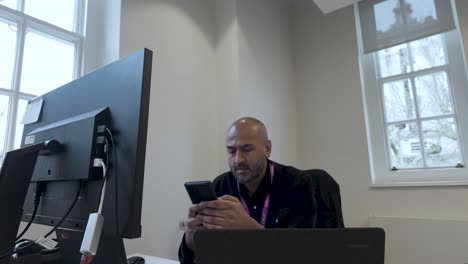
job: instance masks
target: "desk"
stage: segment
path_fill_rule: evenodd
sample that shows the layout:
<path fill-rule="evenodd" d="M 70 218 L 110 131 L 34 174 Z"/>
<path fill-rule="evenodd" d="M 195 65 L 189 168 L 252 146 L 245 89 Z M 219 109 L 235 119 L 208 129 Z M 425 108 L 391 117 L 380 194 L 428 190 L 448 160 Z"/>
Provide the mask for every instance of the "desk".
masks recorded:
<path fill-rule="evenodd" d="M 136 253 L 138 254 L 132 254 L 127 257 L 138 256 L 143 257 L 145 260 L 145 264 L 179 264 L 179 262 L 174 260 L 161 258 L 159 257 L 146 255 Z"/>

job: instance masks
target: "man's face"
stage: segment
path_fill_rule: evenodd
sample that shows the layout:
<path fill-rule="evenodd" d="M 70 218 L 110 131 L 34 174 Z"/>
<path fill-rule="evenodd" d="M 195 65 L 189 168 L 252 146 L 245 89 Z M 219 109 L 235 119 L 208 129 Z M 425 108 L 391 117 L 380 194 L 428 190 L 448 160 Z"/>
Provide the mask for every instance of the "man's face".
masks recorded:
<path fill-rule="evenodd" d="M 246 184 L 254 181 L 263 175 L 271 150 L 271 142 L 264 137 L 255 127 L 245 126 L 240 126 L 236 127 L 231 127 L 226 137 L 227 158 L 231 171 L 239 183 Z"/>

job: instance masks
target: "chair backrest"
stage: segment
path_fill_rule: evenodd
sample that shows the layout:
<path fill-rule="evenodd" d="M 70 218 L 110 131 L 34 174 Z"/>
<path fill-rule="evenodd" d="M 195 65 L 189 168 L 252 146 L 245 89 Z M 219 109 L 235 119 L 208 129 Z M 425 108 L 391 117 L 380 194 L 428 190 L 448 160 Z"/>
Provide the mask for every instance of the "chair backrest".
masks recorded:
<path fill-rule="evenodd" d="M 314 190 L 318 206 L 317 227 L 322 228 L 343 228 L 344 224 L 341 206 L 341 200 L 340 189 L 339 185 L 333 178 L 330 174 L 323 170 L 319 169 L 311 169 L 309 170 L 304 170 L 304 172 L 310 176 L 314 186 Z"/>

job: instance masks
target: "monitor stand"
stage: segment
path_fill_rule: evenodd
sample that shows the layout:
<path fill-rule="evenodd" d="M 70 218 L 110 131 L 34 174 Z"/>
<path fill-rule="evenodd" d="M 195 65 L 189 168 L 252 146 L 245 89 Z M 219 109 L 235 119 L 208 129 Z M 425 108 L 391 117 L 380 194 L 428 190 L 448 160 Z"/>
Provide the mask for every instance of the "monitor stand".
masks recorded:
<path fill-rule="evenodd" d="M 102 233 L 100 239 L 97 254 L 93 259 L 92 264 L 105 264 L 109 263 L 126 264 L 126 256 L 123 239 L 119 237 L 108 235 Z M 56 232 L 57 238 L 59 243 L 58 246 L 62 255 L 63 263 L 79 264 L 81 256 L 80 249 L 81 243 L 85 232 L 58 228 Z"/>
<path fill-rule="evenodd" d="M 42 254 L 38 253 L 22 256 L 18 258 L 12 258 L 8 264 L 35 264 L 39 263 L 46 264 L 79 264 L 81 257 L 80 248 L 84 233 L 80 231 L 74 231 L 74 230 L 58 228 L 56 232 L 59 250 L 51 253 Z M 122 264 L 127 264 L 126 255 L 122 238 L 108 235 L 102 234 L 100 240 L 97 254 L 93 259 L 91 263 L 94 264 L 105 264 L 109 263 Z"/>

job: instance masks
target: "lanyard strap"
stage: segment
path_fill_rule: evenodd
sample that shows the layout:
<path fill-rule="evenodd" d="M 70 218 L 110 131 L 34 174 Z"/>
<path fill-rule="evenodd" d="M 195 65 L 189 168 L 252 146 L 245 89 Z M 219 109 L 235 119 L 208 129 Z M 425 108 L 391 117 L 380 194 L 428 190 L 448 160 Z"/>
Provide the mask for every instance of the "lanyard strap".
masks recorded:
<path fill-rule="evenodd" d="M 270 202 L 270 193 L 268 193 L 265 198 L 265 202 L 263 207 L 261 219 L 261 223 L 259 223 L 263 226 L 265 226 L 266 222 L 266 219 L 268 214 Z M 238 188 L 239 192 L 240 200 L 245 211 L 250 215 L 250 213 L 247 205 L 245 201 L 240 192 L 240 187 L 238 182 Z M 273 162 L 271 162 L 269 168 L 270 166 L 271 185 L 273 181 L 274 171 L 274 166 Z"/>

